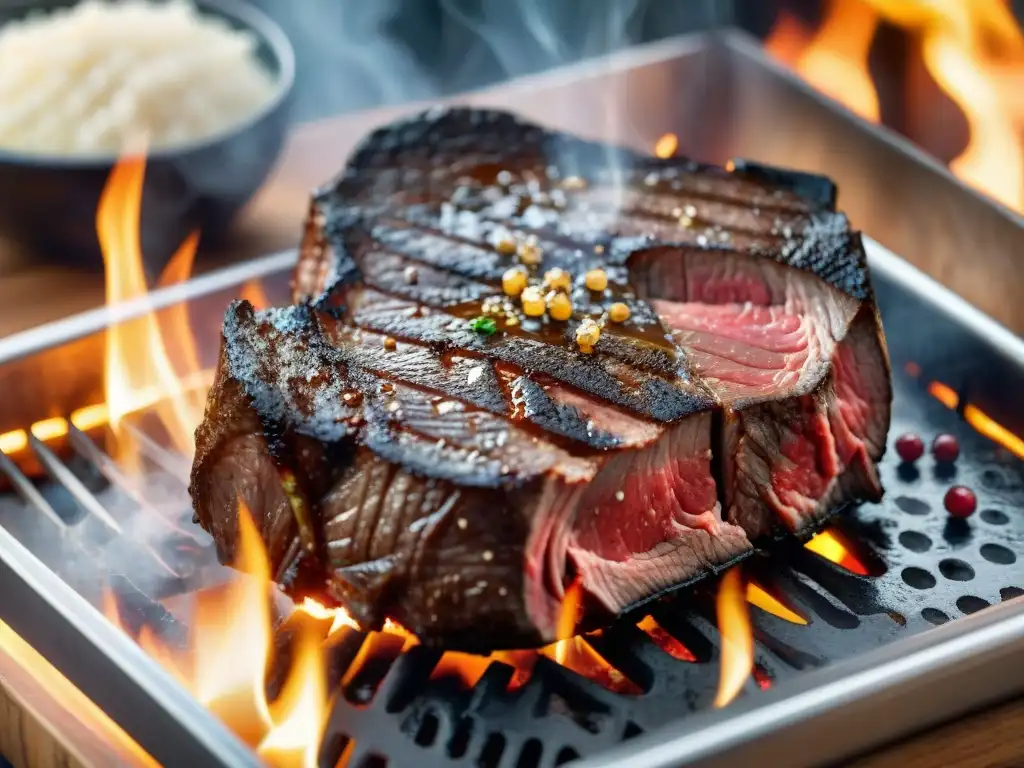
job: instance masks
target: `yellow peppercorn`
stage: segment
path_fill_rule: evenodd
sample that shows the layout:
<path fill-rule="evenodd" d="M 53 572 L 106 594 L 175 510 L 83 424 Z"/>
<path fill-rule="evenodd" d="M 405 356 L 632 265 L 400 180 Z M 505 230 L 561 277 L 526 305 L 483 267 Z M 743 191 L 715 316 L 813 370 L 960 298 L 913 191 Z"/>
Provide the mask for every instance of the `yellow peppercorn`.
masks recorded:
<path fill-rule="evenodd" d="M 603 269 L 598 268 L 588 271 L 585 276 L 585 285 L 590 291 L 601 292 L 607 288 L 608 282 L 607 275 Z"/>
<path fill-rule="evenodd" d="M 522 291 L 520 298 L 523 311 L 527 316 L 534 317 L 539 317 L 543 315 L 545 311 L 545 303 L 539 287 L 533 286 L 529 286 Z"/>
<path fill-rule="evenodd" d="M 512 238 L 501 238 L 496 244 L 496 248 L 499 253 L 506 256 L 509 256 L 517 252 L 517 244 Z"/>
<path fill-rule="evenodd" d="M 629 319 L 631 315 L 631 310 L 627 304 L 620 302 L 615 302 L 608 309 L 608 316 L 611 321 L 615 323 L 622 323 Z"/>
<path fill-rule="evenodd" d="M 581 352 L 589 355 L 600 338 L 600 327 L 591 319 L 587 317 L 577 328 L 575 334 L 577 344 Z"/>
<path fill-rule="evenodd" d="M 564 291 L 568 292 L 571 288 L 571 275 L 565 270 L 558 268 L 554 268 L 547 271 L 544 275 L 544 285 L 547 289 Z"/>
<path fill-rule="evenodd" d="M 565 293 L 559 292 L 549 298 L 547 305 L 549 316 L 554 320 L 562 322 L 566 321 L 572 316 L 573 310 L 573 303 Z"/>
<path fill-rule="evenodd" d="M 507 270 L 503 275 L 502 280 L 503 291 L 507 295 L 512 296 L 516 296 L 522 293 L 527 284 L 527 275 L 522 269 L 516 268 Z"/>
<path fill-rule="evenodd" d="M 540 248 L 534 243 L 521 243 L 518 247 L 518 256 L 521 263 L 528 266 L 536 266 L 542 261 L 542 253 Z"/>
<path fill-rule="evenodd" d="M 395 351 L 397 348 L 397 343 L 395 339 L 391 337 L 385 337 L 383 344 L 385 350 L 390 351 Z"/>

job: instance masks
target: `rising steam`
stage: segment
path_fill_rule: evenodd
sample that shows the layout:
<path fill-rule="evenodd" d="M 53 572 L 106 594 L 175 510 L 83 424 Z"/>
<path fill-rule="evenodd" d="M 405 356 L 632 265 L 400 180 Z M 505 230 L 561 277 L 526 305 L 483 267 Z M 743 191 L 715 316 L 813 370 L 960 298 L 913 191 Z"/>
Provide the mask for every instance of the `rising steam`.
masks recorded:
<path fill-rule="evenodd" d="M 378 105 L 432 99 L 604 55 L 637 43 L 708 26 L 716 15 L 715 0 L 668 3 L 661 0 L 345 0 L 310 0 L 287 4 L 261 0 L 284 27 L 297 47 L 299 73 L 296 116 L 300 121 Z"/>

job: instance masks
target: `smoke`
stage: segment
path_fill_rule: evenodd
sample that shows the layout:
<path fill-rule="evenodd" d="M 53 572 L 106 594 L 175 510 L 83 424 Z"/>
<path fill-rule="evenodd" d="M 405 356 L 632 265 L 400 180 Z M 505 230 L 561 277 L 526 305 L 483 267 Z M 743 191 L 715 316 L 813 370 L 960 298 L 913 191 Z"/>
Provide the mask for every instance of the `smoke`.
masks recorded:
<path fill-rule="evenodd" d="M 382 105 L 430 101 L 586 60 L 592 60 L 591 72 L 599 73 L 602 66 L 613 66 L 606 55 L 656 38 L 711 25 L 719 0 L 687 0 L 683 2 L 648 0 L 305 0 L 300 3 L 280 3 L 266 9 L 280 21 L 295 44 L 298 60 L 295 115 L 298 121 Z M 617 144 L 641 135 L 634 124 L 640 110 L 629 105 L 629 76 L 606 77 L 598 90 L 594 85 L 543 104 L 543 115 L 527 115 L 549 125 Z M 568 174 L 578 173 L 571 158 L 553 158 Z M 616 173 L 619 155 L 609 152 L 609 168 Z"/>
<path fill-rule="evenodd" d="M 708 26 L 714 17 L 716 0 L 688 0 L 679 3 L 660 0 L 400 0 L 305 0 L 296 3 L 258 0 L 285 29 L 297 49 L 298 66 L 295 118 L 302 121 L 374 106 L 433 99 L 587 59 L 593 59 L 634 44 Z"/>
<path fill-rule="evenodd" d="M 441 7 L 451 19 L 463 25 L 495 58 L 503 76 L 513 77 L 562 65 L 580 58 L 594 57 L 619 49 L 638 38 L 639 0 L 625 0 L 609 3 L 595 2 L 581 15 L 583 7 L 575 3 L 523 0 L 517 3 L 508 3 L 501 0 L 481 0 L 474 2 L 455 0 L 440 0 Z"/>
<path fill-rule="evenodd" d="M 441 6 L 450 18 L 463 25 L 496 61 L 502 76 L 512 78 L 561 66 L 577 60 L 599 57 L 625 47 L 640 38 L 641 0 L 622 0 L 610 2 L 594 2 L 585 8 L 578 3 L 525 0 L 515 3 L 504 0 L 480 0 L 474 3 L 457 0 L 440 0 Z M 601 105 L 588 105 L 592 111 L 598 106 L 601 123 L 595 133 L 602 137 L 620 136 L 630 118 L 628 110 L 621 108 L 625 101 L 625 80 L 616 79 L 611 81 Z M 557 111 L 548 118 L 553 125 L 562 124 L 569 113 L 579 110 L 584 106 L 569 99 L 557 106 Z M 569 173 L 576 173 L 574 168 L 566 168 Z"/>
<path fill-rule="evenodd" d="M 297 66 L 296 97 L 296 118 L 304 120 L 375 105 L 428 98 L 436 94 L 437 89 L 410 46 L 393 35 L 388 26 L 396 22 L 407 6 L 410 13 L 419 17 L 430 4 L 397 0 L 307 0 L 286 3 L 273 0 L 262 0 L 265 10 L 281 24 L 296 48 Z"/>

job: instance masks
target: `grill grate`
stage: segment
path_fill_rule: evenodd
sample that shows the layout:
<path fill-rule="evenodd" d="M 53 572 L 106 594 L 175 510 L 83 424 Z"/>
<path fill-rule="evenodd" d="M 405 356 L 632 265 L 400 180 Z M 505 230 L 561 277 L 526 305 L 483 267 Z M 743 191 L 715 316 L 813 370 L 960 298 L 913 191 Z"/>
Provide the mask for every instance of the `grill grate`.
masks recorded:
<path fill-rule="evenodd" d="M 920 473 L 906 472 L 891 451 L 882 468 L 888 498 L 880 505 L 860 507 L 835 522 L 849 538 L 860 543 L 864 559 L 881 567 L 878 575 L 858 576 L 795 544 L 785 544 L 743 566 L 752 577 L 811 621 L 805 627 L 752 608 L 759 673 L 748 683 L 744 695 L 757 695 L 758 680 L 772 682 L 864 652 L 890 641 L 1024 593 L 1024 562 L 1018 557 L 1024 537 L 1024 470 L 1019 461 L 958 422 L 954 414 L 922 395 L 916 382 L 902 381 L 897 393 L 893 437 L 912 425 L 925 435 L 948 430 L 959 437 L 964 451 L 953 472 L 942 471 L 923 458 Z M 614 744 L 711 706 L 718 685 L 718 641 L 712 595 L 700 588 L 695 593 L 662 598 L 650 610 L 656 621 L 695 654 L 696 661 L 680 661 L 665 652 L 631 622 L 623 620 L 590 643 L 643 690 L 636 696 L 614 693 L 542 657 L 528 685 L 514 692 L 506 690 L 513 669 L 494 663 L 472 691 L 461 691 L 448 680 L 427 680 L 436 655 L 409 653 L 388 668 L 369 706 L 340 696 L 332 714 L 321 765 L 333 765 L 350 737 L 355 740 L 347 755 L 351 765 L 369 765 L 386 754 L 394 764 L 483 765 L 558 765 L 575 757 L 595 754 Z M 949 519 L 941 503 L 945 491 L 954 481 L 977 489 L 980 513 L 966 521 Z"/>
<path fill-rule="evenodd" d="M 684 594 L 667 596 L 586 641 L 641 691 L 634 695 L 614 692 L 541 656 L 525 686 L 511 687 L 513 668 L 495 661 L 470 690 L 451 677 L 433 675 L 440 653 L 417 645 L 402 654 L 401 643 L 378 643 L 369 663 L 354 665 L 367 635 L 347 628 L 329 638 L 329 681 L 341 690 L 331 714 L 320 762 L 332 766 L 342 757 L 351 765 L 418 764 L 497 766 L 552 766 L 597 753 L 620 742 L 711 706 L 717 687 L 719 650 L 712 591 L 706 586 Z M 758 667 L 742 695 L 755 697 L 759 688 L 848 657 L 1024 593 L 1024 464 L 973 431 L 926 392 L 921 380 L 897 372 L 892 438 L 911 429 L 927 437 L 946 430 L 960 438 L 963 454 L 953 469 L 934 466 L 927 456 L 916 469 L 900 466 L 892 451 L 880 467 L 888 495 L 882 505 L 862 507 L 834 520 L 872 572 L 869 576 L 856 575 L 789 541 L 747 561 L 744 568 L 758 583 L 809 620 L 805 627 L 753 608 Z M 131 632 L 154 628 L 164 641 L 185 648 L 189 629 L 175 617 L 172 600 L 220 578 L 209 536 L 190 523 L 182 462 L 136 426 L 127 426 L 150 471 L 145 487 L 137 486 L 96 441 L 67 422 L 67 437 L 59 449 L 31 437 L 28 448 L 45 473 L 45 483 L 32 482 L 9 457 L 0 454 L 0 471 L 24 504 L 0 503 L 0 524 L 27 539 L 29 547 L 97 606 L 105 585 L 113 587 L 123 625 Z M 941 504 L 945 491 L 953 482 L 968 485 L 979 494 L 979 512 L 968 521 L 949 520 Z M 648 613 L 695 656 L 691 662 L 672 657 L 635 624 Z M 881 308 L 906 307 L 911 300 L 882 285 Z M 901 359 L 901 335 L 889 334 L 895 360 Z M 110 569 L 112 563 L 131 563 L 131 573 Z M 168 510 L 162 499 L 178 500 Z"/>

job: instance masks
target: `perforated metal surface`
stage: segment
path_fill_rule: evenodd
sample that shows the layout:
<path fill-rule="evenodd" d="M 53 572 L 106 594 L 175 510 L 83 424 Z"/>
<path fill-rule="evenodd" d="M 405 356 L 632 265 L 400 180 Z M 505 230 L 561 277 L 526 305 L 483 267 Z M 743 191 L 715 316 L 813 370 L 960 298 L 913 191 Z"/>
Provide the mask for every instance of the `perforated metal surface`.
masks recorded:
<path fill-rule="evenodd" d="M 849 511 L 835 523 L 864 546 L 861 555 L 884 573 L 860 577 L 795 544 L 781 546 L 743 565 L 748 573 L 810 620 L 805 627 L 753 608 L 759 678 L 775 681 L 874 649 L 904 634 L 916 633 L 1024 592 L 1024 464 L 970 429 L 911 380 L 898 373 L 893 436 L 908 428 L 927 436 L 946 430 L 960 437 L 963 452 L 953 471 L 942 471 L 927 457 L 909 472 L 891 452 L 882 468 L 888 496 L 883 503 Z M 336 706 L 329 729 L 335 734 L 321 763 L 330 766 L 352 736 L 351 765 L 371 764 L 387 756 L 394 764 L 511 765 L 556 765 L 578 756 L 594 754 L 608 746 L 711 706 L 718 684 L 718 639 L 711 596 L 704 588 L 696 593 L 663 598 L 651 610 L 656 621 L 695 653 L 695 663 L 673 659 L 626 619 L 590 643 L 644 691 L 638 697 L 614 693 L 542 658 L 531 681 L 518 692 L 505 691 L 512 669 L 494 664 L 473 691 L 457 691 L 451 680 L 426 681 L 437 656 L 417 648 L 387 669 L 371 701 L 348 690 Z M 955 482 L 968 485 L 978 492 L 980 512 L 967 521 L 951 520 L 941 502 L 947 488 Z M 758 682 L 751 678 L 743 695 L 758 696 Z"/>

